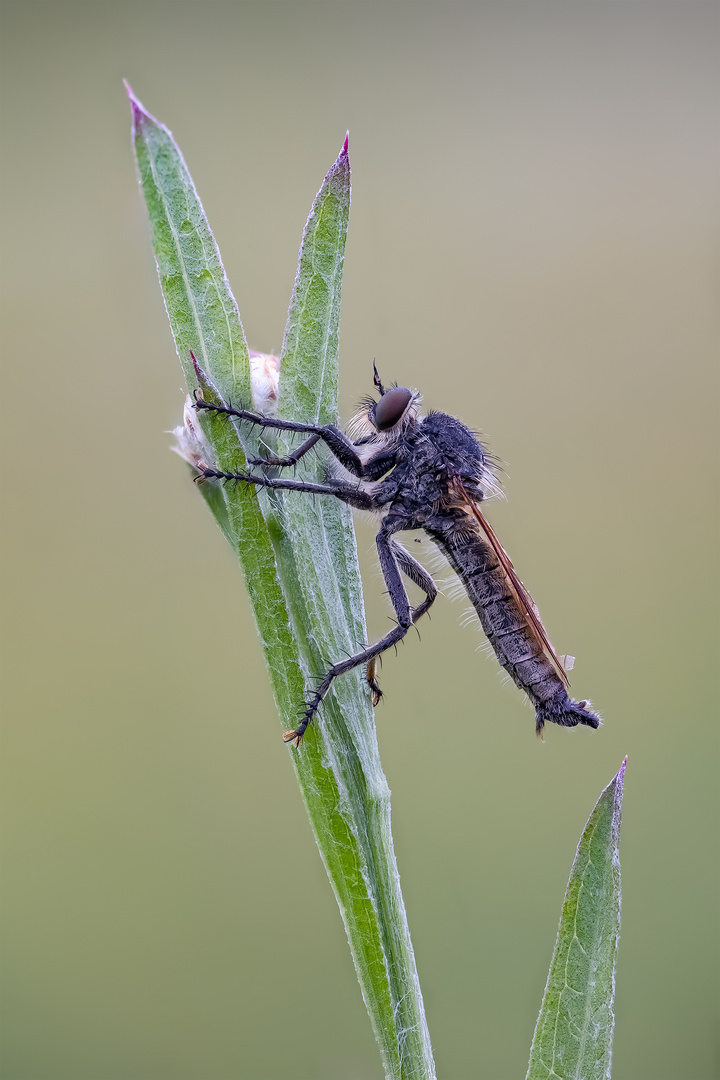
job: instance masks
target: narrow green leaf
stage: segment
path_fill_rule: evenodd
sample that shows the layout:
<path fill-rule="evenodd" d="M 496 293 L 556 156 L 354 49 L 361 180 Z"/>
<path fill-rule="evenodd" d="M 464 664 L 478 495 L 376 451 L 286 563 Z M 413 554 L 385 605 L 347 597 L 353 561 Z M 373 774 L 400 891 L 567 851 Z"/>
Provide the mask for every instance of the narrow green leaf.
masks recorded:
<path fill-rule="evenodd" d="M 223 394 L 249 397 L 249 359 L 243 328 L 215 243 L 189 173 L 169 131 L 144 110 L 128 87 L 133 116 L 133 140 L 140 179 L 152 228 L 154 250 L 161 287 L 178 352 L 189 389 L 199 384 L 191 357 L 193 353 Z M 281 711 L 288 715 L 305 689 L 285 601 L 277 574 L 267 527 L 254 490 L 240 488 L 229 498 L 227 492 L 209 494 L 215 515 L 239 557 L 251 596 L 268 665 L 274 676 L 274 689 Z M 227 470 L 242 466 L 242 456 L 235 431 L 221 420 L 199 421 L 210 441 L 218 467 Z"/>
<path fill-rule="evenodd" d="M 389 1078 L 434 1078 L 434 1066 L 392 844 L 389 791 L 380 763 L 367 684 L 360 669 L 336 680 L 299 750 L 290 752 L 322 857 L 339 904 L 364 998 Z M 311 499 L 299 493 L 259 493 L 242 485 L 202 484 L 203 496 L 242 563 L 284 728 L 294 728 L 311 682 L 337 658 L 357 649 L 367 638 L 351 515 L 334 499 Z M 207 398 L 248 407 L 251 401 L 247 344 L 219 254 L 189 173 L 169 131 L 146 112 L 129 90 L 133 113 L 133 138 L 143 191 L 149 211 L 160 280 L 179 355 L 191 391 L 200 385 Z M 304 233 L 283 348 L 279 411 L 288 418 L 324 423 L 337 420 L 337 352 L 341 281 L 350 196 L 347 142 L 316 197 Z M 225 421 L 192 414 L 198 440 L 192 450 L 228 472 L 243 469 L 244 453 L 257 453 L 257 435 L 247 424 L 237 430 Z M 308 458 L 302 461 L 303 476 L 322 466 Z"/>
<path fill-rule="evenodd" d="M 614 1014 L 615 966 L 619 934 L 621 895 L 620 882 L 619 833 L 626 758 L 615 777 L 602 793 L 587 823 L 578 845 L 566 891 L 555 949 L 532 1045 L 527 1080 L 601 1080 L 610 1076 Z"/>
<path fill-rule="evenodd" d="M 352 877 L 332 874 L 326 858 L 346 857 L 329 831 L 324 844 L 320 843 L 327 823 L 309 806 L 321 848 L 338 896 L 361 984 L 390 1075 L 434 1077 L 433 1061 L 394 854 L 390 824 L 390 794 L 380 762 L 368 690 L 362 669 L 335 682 L 318 716 L 316 733 L 322 760 L 330 764 L 338 785 L 340 813 L 351 830 L 359 861 L 353 875 L 359 870 L 364 885 L 359 903 L 355 884 L 349 893 L 344 886 Z M 350 196 L 350 175 L 347 142 L 316 197 L 303 236 L 296 279 L 283 344 L 280 413 L 286 417 L 321 423 L 337 421 L 337 358 L 341 281 Z M 317 499 L 314 505 L 305 497 L 288 493 L 285 497 L 286 539 L 292 550 L 300 606 L 311 613 L 312 638 L 307 641 L 313 675 L 325 672 L 329 659 L 357 651 L 367 639 L 354 532 L 349 509 L 334 499 Z M 303 754 L 299 767 L 301 773 L 311 755 Z M 368 1002 L 367 987 L 372 989 L 374 1006 Z"/>

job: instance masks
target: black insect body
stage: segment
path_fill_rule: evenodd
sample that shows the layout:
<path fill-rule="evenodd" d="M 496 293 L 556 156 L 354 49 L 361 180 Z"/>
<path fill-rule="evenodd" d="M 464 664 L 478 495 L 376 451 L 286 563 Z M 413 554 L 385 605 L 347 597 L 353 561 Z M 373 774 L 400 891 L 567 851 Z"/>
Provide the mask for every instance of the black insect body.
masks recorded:
<path fill-rule="evenodd" d="M 429 573 L 393 538 L 396 532 L 423 529 L 441 550 L 464 585 L 499 662 L 536 708 L 536 732 L 541 733 L 547 721 L 571 728 L 581 723 L 596 729 L 601 722 L 586 701 L 575 702 L 567 693 L 568 678 L 546 635 L 536 608 L 478 505 L 496 486 L 486 450 L 469 429 L 452 416 L 433 411 L 424 418 L 419 415 L 420 394 L 405 387 L 384 388 L 375 370 L 379 400 L 367 399 L 351 426 L 355 442 L 333 425 L 319 427 L 269 418 L 196 399 L 196 407 L 265 427 L 308 434 L 309 438 L 286 458 L 250 459 L 250 466 L 292 467 L 321 439 L 344 468 L 360 482 L 332 476 L 323 485 L 253 473 L 230 473 L 208 468 L 201 469 L 201 478 L 241 481 L 270 488 L 332 495 L 354 507 L 382 513 L 382 521 L 376 540 L 380 564 L 398 623 L 381 640 L 331 667 L 312 696 L 298 727 L 283 737 L 297 746 L 335 677 L 367 663 L 368 680 L 376 703 L 381 694 L 374 678 L 376 658 L 401 640 L 434 601 L 438 591 Z M 425 592 L 425 599 L 413 609 L 401 578 L 403 574 Z"/>

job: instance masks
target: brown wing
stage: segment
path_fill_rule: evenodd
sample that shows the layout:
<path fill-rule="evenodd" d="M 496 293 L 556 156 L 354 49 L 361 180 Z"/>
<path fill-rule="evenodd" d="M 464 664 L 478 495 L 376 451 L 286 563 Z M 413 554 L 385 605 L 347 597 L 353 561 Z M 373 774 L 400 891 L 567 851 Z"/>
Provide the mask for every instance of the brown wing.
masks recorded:
<path fill-rule="evenodd" d="M 536 606 L 529 593 L 515 573 L 511 559 L 501 544 L 494 531 L 477 504 L 460 480 L 456 477 L 455 485 L 472 513 L 500 562 L 502 568 L 505 573 L 508 583 L 520 606 L 527 616 L 529 629 L 540 647 L 556 668 L 559 675 L 565 685 L 569 687 L 569 681 L 563 664 L 553 648 L 541 620 Z"/>

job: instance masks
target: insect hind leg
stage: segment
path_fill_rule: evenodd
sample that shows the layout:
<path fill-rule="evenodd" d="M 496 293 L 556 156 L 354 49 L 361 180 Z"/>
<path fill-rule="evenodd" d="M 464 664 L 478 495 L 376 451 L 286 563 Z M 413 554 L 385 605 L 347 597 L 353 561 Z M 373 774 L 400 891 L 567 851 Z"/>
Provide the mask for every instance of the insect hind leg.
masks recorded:
<path fill-rule="evenodd" d="M 421 564 L 401 545 L 393 539 L 389 539 L 390 553 L 404 575 L 426 593 L 426 599 L 415 609 L 411 612 L 411 625 L 415 624 L 420 617 L 427 611 L 436 598 L 438 591 L 433 579 Z M 392 575 L 386 574 L 381 555 L 381 564 L 393 605 L 400 621 L 399 604 L 394 603 L 398 588 L 402 590 L 403 597 L 407 600 L 407 595 L 401 581 L 392 581 Z M 373 704 L 377 705 L 382 696 L 382 692 L 377 682 L 374 661 L 368 668 L 367 680 L 373 695 Z"/>
<path fill-rule="evenodd" d="M 368 664 L 368 682 L 374 695 L 381 692 L 374 678 L 376 659 L 386 651 L 403 640 L 411 626 L 427 611 L 437 596 L 437 587 L 428 573 L 402 546 L 393 540 L 381 529 L 377 537 L 377 543 L 381 566 L 398 622 L 381 640 L 350 657 L 333 665 L 323 678 L 309 701 L 300 723 L 296 729 L 285 732 L 283 736 L 284 741 L 299 746 L 306 729 L 337 676 L 344 674 L 363 664 Z M 413 609 L 402 582 L 401 571 L 426 593 L 425 599 Z"/>
<path fill-rule="evenodd" d="M 308 726 L 330 688 L 333 681 L 337 676 L 344 674 L 363 664 L 370 664 L 388 649 L 402 641 L 413 622 L 427 610 L 428 602 L 424 601 L 420 606 L 412 611 L 409 626 L 404 626 L 399 623 L 379 641 L 351 657 L 332 666 L 322 680 L 310 699 L 300 723 L 296 729 L 285 732 L 283 738 L 285 742 L 291 742 L 298 747 Z"/>

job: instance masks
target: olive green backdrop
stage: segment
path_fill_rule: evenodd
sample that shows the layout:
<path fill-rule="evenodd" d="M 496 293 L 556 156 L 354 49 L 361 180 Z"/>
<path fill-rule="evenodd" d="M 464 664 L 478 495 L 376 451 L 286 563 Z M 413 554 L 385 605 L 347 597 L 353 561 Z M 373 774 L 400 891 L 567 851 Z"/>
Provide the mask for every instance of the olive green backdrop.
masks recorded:
<path fill-rule="evenodd" d="M 441 599 L 431 621 L 382 670 L 386 700 L 376 714 L 404 890 L 440 1077 L 446 1080 L 522 1077 L 575 844 L 597 795 L 629 754 L 622 845 L 624 904 L 618 975 L 614 1080 L 705 1080 L 716 1075 L 716 569 L 717 7 L 710 3 L 538 3 L 5 3 L 3 10 L 3 349 L 5 536 L 4 1080 L 376 1080 L 381 1071 L 339 918 L 288 763 L 240 573 L 165 433 L 182 415 L 181 377 L 161 299 L 131 153 L 123 78 L 178 138 L 214 228 L 252 347 L 279 350 L 302 228 L 313 196 L 349 129 L 354 186 L 341 323 L 342 416 L 371 388 L 371 365 L 483 432 L 506 467 L 507 502 L 491 507 L 492 520 L 539 605 L 558 650 L 577 655 L 573 691 L 592 698 L 606 719 L 600 732 L 551 730 L 537 742 L 531 712 L 482 651 L 478 626 L 460 627 L 464 604 Z M 373 526 L 358 522 L 371 632 L 380 635 L 389 611 L 373 553 Z"/>

